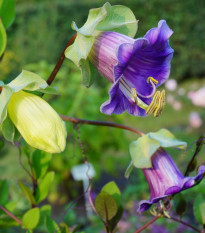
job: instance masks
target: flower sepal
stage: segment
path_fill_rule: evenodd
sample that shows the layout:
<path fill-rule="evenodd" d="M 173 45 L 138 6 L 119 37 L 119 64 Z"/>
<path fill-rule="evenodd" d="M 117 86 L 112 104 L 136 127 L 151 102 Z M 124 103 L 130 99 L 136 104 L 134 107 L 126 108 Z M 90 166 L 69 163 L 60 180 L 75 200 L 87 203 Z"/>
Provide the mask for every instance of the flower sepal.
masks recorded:
<path fill-rule="evenodd" d="M 0 125 L 2 133 L 6 140 L 13 142 L 15 137 L 15 132 L 19 132 L 26 142 L 32 147 L 51 153 L 59 153 L 65 149 L 66 139 L 66 135 L 67 135 L 64 122 L 62 121 L 60 117 L 48 103 L 37 95 L 36 95 L 31 92 L 56 93 L 58 91 L 54 88 L 48 87 L 46 81 L 36 74 L 28 71 L 24 70 L 19 76 L 6 85 L 2 82 L 0 83 L 1 87 L 0 100 Z"/>
<path fill-rule="evenodd" d="M 131 172 L 134 167 L 141 168 L 150 168 L 152 167 L 151 158 L 154 153 L 161 147 L 166 148 L 171 147 L 175 147 L 181 149 L 185 149 L 187 144 L 186 142 L 178 140 L 169 130 L 165 129 L 160 129 L 159 131 L 152 133 L 153 132 L 144 135 L 137 140 L 132 142 L 130 145 L 129 149 L 132 160 L 125 173 L 125 177 L 128 178 Z"/>
<path fill-rule="evenodd" d="M 17 76 L 17 77 L 8 84 L 4 84 L 1 80 L 0 83 L 0 87 L 2 87 L 2 89 L 0 97 L 0 124 L 6 119 L 7 115 L 7 107 L 11 97 L 13 93 L 18 92 L 21 90 L 31 91 L 32 92 L 37 91 L 43 93 L 58 94 L 58 90 L 54 87 L 49 87 L 46 82 L 46 81 L 36 74 L 35 73 L 24 70 Z"/>
<path fill-rule="evenodd" d="M 114 31 L 131 37 L 135 36 L 137 29 L 138 22 L 135 17 L 132 11 L 128 8 L 124 6 L 118 5 L 112 6 L 107 1 L 101 8 L 91 9 L 88 16 L 86 23 L 80 28 L 78 28 L 75 22 L 72 22 L 72 29 L 77 32 L 77 36 L 73 44 L 66 49 L 65 54 L 66 57 L 74 62 L 77 67 L 81 70 L 83 83 L 85 85 L 88 87 L 92 84 L 93 80 L 91 69 L 93 69 L 91 64 L 87 59 L 89 54 L 91 50 L 96 36 L 100 33 L 104 31 Z"/>

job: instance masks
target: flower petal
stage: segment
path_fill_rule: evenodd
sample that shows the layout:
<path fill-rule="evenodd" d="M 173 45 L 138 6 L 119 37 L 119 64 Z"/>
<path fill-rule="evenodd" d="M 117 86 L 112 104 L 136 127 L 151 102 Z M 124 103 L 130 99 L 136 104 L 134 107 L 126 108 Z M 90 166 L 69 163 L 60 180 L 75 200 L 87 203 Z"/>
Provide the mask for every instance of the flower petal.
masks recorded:
<path fill-rule="evenodd" d="M 160 20 L 158 24 L 158 27 L 150 29 L 146 34 L 144 37 L 148 39 L 150 43 L 150 45 L 156 45 L 161 46 L 168 41 L 168 40 L 173 33 L 173 32 L 168 26 L 165 20 Z"/>
<path fill-rule="evenodd" d="M 110 96 L 109 100 L 103 103 L 100 108 L 101 112 L 108 115 L 115 114 L 121 114 L 125 111 L 126 111 L 130 114 L 131 114 L 135 116 L 146 116 L 146 111 L 143 109 L 142 109 L 135 104 L 130 102 L 123 94 L 119 87 L 119 81 L 121 80 L 118 80 L 112 85 L 109 91 L 109 96 Z M 148 99 L 145 99 L 145 101 L 148 101 Z"/>
<path fill-rule="evenodd" d="M 147 82 L 147 78 L 151 76 L 158 81 L 158 86 L 168 79 L 170 71 L 170 64 L 173 54 L 173 49 L 169 45 L 168 40 L 172 33 L 172 31 L 167 25 L 165 21 L 161 20 L 159 23 L 157 28 L 154 28 L 148 31 L 144 38 L 140 38 L 135 40 L 134 45 L 125 43 L 119 46 L 117 57 L 118 57 L 118 63 L 114 69 L 115 81 L 123 75 L 126 80 L 139 93 L 146 96 L 151 94 L 152 90 L 152 86 Z"/>
<path fill-rule="evenodd" d="M 120 114 L 124 112 L 124 106 L 123 101 L 125 97 L 123 95 L 119 88 L 119 83 L 117 80 L 111 87 L 109 91 L 109 96 L 110 96 L 109 100 L 103 103 L 100 108 L 101 112 L 105 114 L 110 115 L 114 113 L 116 114 Z"/>
<path fill-rule="evenodd" d="M 185 177 L 182 181 L 181 185 L 179 186 L 172 186 L 167 189 L 164 194 L 154 198 L 150 198 L 150 200 L 144 200 L 139 203 L 139 206 L 138 211 L 141 212 L 148 210 L 151 206 L 153 204 L 166 197 L 170 195 L 176 194 L 182 191 L 190 188 L 194 186 L 200 182 L 203 178 L 205 175 L 205 166 L 203 165 L 199 167 L 197 176 L 193 177 Z"/>
<path fill-rule="evenodd" d="M 66 131 L 64 123 L 59 116 L 54 110 L 46 101 L 39 97 L 33 94 L 28 93 L 23 91 L 20 91 L 13 94 L 8 105 L 8 112 L 11 120 L 27 143 L 31 146 L 38 149 L 43 150 L 50 153 L 58 153 L 62 152 L 65 148 L 66 142 Z"/>

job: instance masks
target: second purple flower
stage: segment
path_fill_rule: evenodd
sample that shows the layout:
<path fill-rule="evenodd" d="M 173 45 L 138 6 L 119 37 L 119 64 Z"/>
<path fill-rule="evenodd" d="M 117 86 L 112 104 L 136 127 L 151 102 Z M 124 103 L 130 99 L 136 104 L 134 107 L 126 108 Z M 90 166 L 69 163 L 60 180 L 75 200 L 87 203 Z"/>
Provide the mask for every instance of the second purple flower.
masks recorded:
<path fill-rule="evenodd" d="M 109 115 L 113 114 L 120 114 L 126 111 L 130 114 L 136 116 L 146 116 L 153 113 L 156 116 L 160 115 L 165 105 L 165 91 L 156 91 L 156 88 L 162 84 L 168 79 L 170 72 L 170 64 L 174 51 L 170 46 L 168 41 L 173 32 L 167 25 L 165 19 L 158 22 L 158 27 L 150 29 L 143 38 L 134 39 L 115 32 L 103 32 L 95 38 L 94 44 L 89 56 L 90 60 L 102 75 L 111 82 L 113 83 L 109 92 L 110 97 L 109 100 L 102 104 L 101 109 L 102 112 Z"/>

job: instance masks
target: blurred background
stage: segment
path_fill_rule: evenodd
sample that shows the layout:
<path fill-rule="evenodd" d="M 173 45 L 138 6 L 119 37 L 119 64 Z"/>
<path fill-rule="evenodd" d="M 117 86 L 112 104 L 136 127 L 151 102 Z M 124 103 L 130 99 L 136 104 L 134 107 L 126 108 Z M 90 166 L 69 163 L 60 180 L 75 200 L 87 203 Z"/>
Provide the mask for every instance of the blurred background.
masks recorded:
<path fill-rule="evenodd" d="M 132 0 L 120 1 L 110 0 L 111 5 L 121 4 L 131 8 L 139 22 L 139 27 L 136 37 L 142 37 L 150 28 L 155 27 L 160 19 L 165 19 L 174 33 L 170 40 L 170 45 L 175 51 L 172 62 L 170 79 L 163 88 L 166 88 L 166 106 L 162 115 L 157 118 L 151 116 L 144 118 L 134 117 L 127 114 L 108 116 L 101 113 L 99 109 L 101 104 L 108 99 L 108 92 L 110 85 L 107 80 L 99 76 L 95 78 L 95 84 L 88 89 L 82 85 L 80 72 L 69 60 L 65 60 L 61 69 L 52 85 L 59 87 L 60 96 L 45 95 L 45 99 L 53 106 L 58 113 L 70 116 L 93 120 L 109 121 L 128 125 L 146 133 L 164 128 L 168 129 L 180 139 L 186 141 L 190 147 L 186 152 L 173 149 L 168 150 L 183 173 L 195 150 L 195 143 L 191 146 L 205 131 L 205 41 L 205 26 L 204 22 L 205 14 L 205 2 L 201 0 L 172 1 L 166 0 Z M 85 157 L 93 166 L 96 173 L 92 185 L 93 192 L 97 194 L 105 183 L 114 180 L 121 190 L 124 209 L 123 218 L 119 225 L 119 232 L 132 233 L 151 218 L 149 211 L 140 216 L 136 212 L 137 203 L 143 199 L 149 199 L 149 191 L 142 172 L 136 169 L 131 173 L 129 180 L 124 178 L 125 171 L 130 162 L 129 145 L 132 140 L 136 140 L 138 136 L 133 133 L 114 128 L 79 125 L 77 129 L 70 123 L 66 123 L 68 131 L 67 148 L 62 154 L 53 155 L 48 169 L 55 172 L 55 178 L 50 189 L 48 197 L 44 202 L 52 204 L 52 217 L 57 220 L 66 212 L 64 220 L 71 227 L 80 223 L 84 232 L 92 233 L 103 232 L 103 225 L 96 215 L 87 220 L 83 197 L 74 206 L 66 211 L 72 202 L 83 193 L 83 186 L 81 181 L 75 181 L 71 174 L 71 167 L 85 162 Z M 1 79 L 6 83 L 14 78 L 24 69 L 35 72 L 45 79 L 48 78 L 58 58 L 70 37 L 74 34 L 70 26 L 72 21 L 76 22 L 79 27 L 83 25 L 87 17 L 90 8 L 100 7 L 107 1 L 87 0 L 40 0 L 16 0 L 16 18 L 11 27 L 7 30 L 8 42 L 5 54 L 0 63 L 0 71 Z M 2 140 L 0 144 L 0 178 L 8 180 L 10 199 L 15 202 L 15 209 L 21 211 L 28 208 L 28 203 L 18 186 L 18 180 L 29 184 L 29 179 L 19 163 L 18 149 L 13 145 Z M 197 195 L 205 195 L 205 181 L 202 181 L 199 185 L 182 193 L 186 198 L 188 207 L 184 219 L 193 223 L 198 224 L 192 215 L 193 211 L 192 206 L 194 199 Z M 183 231 L 187 233 L 192 232 L 168 220 L 160 220 L 145 232 L 159 233 L 178 232 Z M 204 162 L 205 150 L 203 147 L 197 158 L 198 164 Z M 0 230 L 5 233 L 19 232 L 14 228 Z M 22 155 L 22 160 L 26 162 L 26 156 Z M 173 214 L 177 211 L 173 208 Z M 38 232 L 47 232 L 43 230 Z"/>

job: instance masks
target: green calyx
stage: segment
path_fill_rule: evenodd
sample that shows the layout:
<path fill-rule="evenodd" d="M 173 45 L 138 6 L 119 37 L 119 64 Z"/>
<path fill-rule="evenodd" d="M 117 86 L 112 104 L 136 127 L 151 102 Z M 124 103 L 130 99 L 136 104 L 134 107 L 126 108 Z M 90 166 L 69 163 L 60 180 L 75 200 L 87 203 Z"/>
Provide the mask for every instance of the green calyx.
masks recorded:
<path fill-rule="evenodd" d="M 150 168 L 152 167 L 151 158 L 154 153 L 161 147 L 166 148 L 171 147 L 175 147 L 181 149 L 185 149 L 187 145 L 187 143 L 183 141 L 178 140 L 169 130 L 165 129 L 160 129 L 160 130 L 154 133 L 149 133 L 145 135 L 144 135 L 137 140 L 132 142 L 129 149 L 132 160 L 126 171 L 125 176 L 126 177 L 128 178 L 133 168 L 135 167 L 143 169 L 144 168 Z"/>
<path fill-rule="evenodd" d="M 20 92 L 22 90 L 34 92 L 32 91 L 36 91 L 44 93 L 49 93 L 56 94 L 58 93 L 56 89 L 48 86 L 46 82 L 46 81 L 36 74 L 25 70 L 23 70 L 17 77 L 8 84 L 4 84 L 1 80 L 0 82 L 0 86 L 2 89 L 0 95 L 0 122 L 1 130 L 5 138 L 10 141 L 13 141 L 15 133 L 15 128 L 7 113 L 8 105 L 10 101 L 13 94 L 14 93 Z"/>
<path fill-rule="evenodd" d="M 78 28 L 75 22 L 72 22 L 72 29 L 77 32 L 77 36 L 74 42 L 71 46 L 66 49 L 65 54 L 66 57 L 74 62 L 77 67 L 81 70 L 82 76 L 82 83 L 88 87 L 92 84 L 93 80 L 93 75 L 92 77 L 93 72 L 93 68 L 87 58 L 91 50 L 96 36 L 100 33 L 104 31 L 112 31 L 116 32 L 132 37 L 134 37 L 136 33 L 138 25 L 138 22 L 135 17 L 132 11 L 128 8 L 124 6 L 118 5 L 112 6 L 107 1 L 101 8 L 91 9 L 88 16 L 86 23 L 80 28 Z"/>

